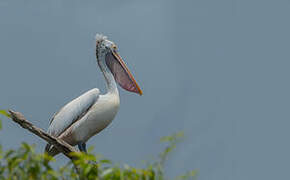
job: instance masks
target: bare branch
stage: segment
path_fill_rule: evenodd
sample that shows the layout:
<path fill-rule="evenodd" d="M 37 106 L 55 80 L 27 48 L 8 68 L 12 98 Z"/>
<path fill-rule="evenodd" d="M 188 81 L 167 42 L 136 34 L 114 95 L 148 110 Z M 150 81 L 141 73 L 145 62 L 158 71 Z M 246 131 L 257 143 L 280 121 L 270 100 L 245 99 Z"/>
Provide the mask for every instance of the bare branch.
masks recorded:
<path fill-rule="evenodd" d="M 59 151 L 72 160 L 76 159 L 75 158 L 74 156 L 71 156 L 71 152 L 78 152 L 76 149 L 64 141 L 58 138 L 51 136 L 41 129 L 37 127 L 27 120 L 25 118 L 20 112 L 15 112 L 11 110 L 9 110 L 9 112 L 13 121 L 19 124 L 20 126 L 38 136 L 44 140 L 48 143 L 56 147 L 58 150 Z"/>

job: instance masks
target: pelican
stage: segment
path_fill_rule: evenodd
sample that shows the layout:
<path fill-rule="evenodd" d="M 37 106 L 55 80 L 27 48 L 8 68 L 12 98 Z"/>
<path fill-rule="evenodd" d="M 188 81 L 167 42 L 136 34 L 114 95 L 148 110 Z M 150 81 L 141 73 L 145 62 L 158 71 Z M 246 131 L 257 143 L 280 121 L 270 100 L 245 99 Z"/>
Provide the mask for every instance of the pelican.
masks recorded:
<path fill-rule="evenodd" d="M 95 88 L 88 91 L 70 102 L 60 109 L 52 118 L 47 132 L 51 135 L 59 138 L 71 145 L 74 146 L 78 145 L 79 150 L 86 153 L 86 142 L 90 138 L 104 129 L 112 122 L 119 108 L 120 103 L 119 94 L 116 82 L 125 90 L 142 95 L 142 91 L 122 59 L 118 53 L 117 46 L 105 36 L 98 34 L 96 36 L 96 57 L 98 65 L 103 74 L 106 81 L 107 90 L 107 94 L 100 94 L 99 89 Z M 53 145 L 47 144 L 45 150 L 49 155 L 54 156 L 58 154 L 59 152 Z"/>

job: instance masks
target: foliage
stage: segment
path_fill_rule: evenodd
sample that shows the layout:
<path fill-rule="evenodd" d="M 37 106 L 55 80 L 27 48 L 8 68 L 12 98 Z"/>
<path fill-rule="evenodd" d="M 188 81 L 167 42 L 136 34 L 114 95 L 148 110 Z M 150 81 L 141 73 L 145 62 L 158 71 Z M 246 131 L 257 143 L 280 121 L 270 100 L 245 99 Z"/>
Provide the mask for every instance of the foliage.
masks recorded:
<path fill-rule="evenodd" d="M 0 115 L 6 116 L 7 118 L 11 118 L 10 114 L 8 113 L 4 110 L 0 110 Z M 2 122 L 0 118 L 0 131 L 2 128 Z"/>
<path fill-rule="evenodd" d="M 107 159 L 92 154 L 90 149 L 87 154 L 83 153 L 73 153 L 73 156 L 77 157 L 75 161 L 67 163 L 67 164 L 56 169 L 52 168 L 50 164 L 55 159 L 46 154 L 40 154 L 35 152 L 33 145 L 29 145 L 26 143 L 22 143 L 20 149 L 3 151 L 0 144 L 0 180 L 18 180 L 27 179 L 32 180 L 36 179 L 51 180 L 49 179 L 56 180 L 61 179 L 66 180 L 70 179 L 75 180 L 116 180 L 161 180 L 165 179 L 164 174 L 164 163 L 165 163 L 169 153 L 175 148 L 177 144 L 183 136 L 183 133 L 177 133 L 170 136 L 162 137 L 160 141 L 168 143 L 168 144 L 164 151 L 160 153 L 157 161 L 149 164 L 144 168 L 137 168 L 126 165 L 120 166 Z M 196 175 L 197 171 L 190 171 L 176 178 L 177 180 L 186 179 L 193 179 Z M 1 114 L 7 115 L 0 110 Z M 80 167 L 76 170 L 75 166 Z"/>
<path fill-rule="evenodd" d="M 11 118 L 10 114 L 8 113 L 4 110 L 0 110 L 0 114 L 9 118 Z"/>

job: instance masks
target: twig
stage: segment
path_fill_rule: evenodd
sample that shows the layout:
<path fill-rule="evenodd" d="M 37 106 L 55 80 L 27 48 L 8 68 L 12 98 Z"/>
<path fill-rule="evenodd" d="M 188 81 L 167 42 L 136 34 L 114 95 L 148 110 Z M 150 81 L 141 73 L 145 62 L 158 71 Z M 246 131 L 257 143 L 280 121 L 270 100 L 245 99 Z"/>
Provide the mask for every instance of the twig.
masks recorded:
<path fill-rule="evenodd" d="M 12 120 L 20 125 L 20 126 L 38 136 L 44 140 L 48 143 L 56 147 L 58 151 L 59 151 L 72 160 L 76 159 L 75 158 L 75 157 L 71 155 L 71 152 L 78 152 L 76 149 L 64 141 L 58 138 L 52 136 L 47 133 L 41 129 L 37 127 L 27 120 L 26 119 L 20 112 L 15 112 L 11 110 L 9 110 L 9 112 L 11 115 Z"/>

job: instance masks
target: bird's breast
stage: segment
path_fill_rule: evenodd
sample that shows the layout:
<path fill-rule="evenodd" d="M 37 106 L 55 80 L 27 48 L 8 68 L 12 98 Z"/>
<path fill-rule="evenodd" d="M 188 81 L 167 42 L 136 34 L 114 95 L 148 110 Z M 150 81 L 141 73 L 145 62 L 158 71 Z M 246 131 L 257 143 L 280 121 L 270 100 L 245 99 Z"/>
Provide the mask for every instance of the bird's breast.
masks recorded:
<path fill-rule="evenodd" d="M 111 94 L 108 94 L 104 95 L 100 95 L 100 96 L 97 101 L 91 108 L 85 116 L 77 122 L 76 122 L 72 128 L 72 132 L 71 133 L 74 138 L 75 143 L 81 142 L 85 142 L 91 137 L 101 131 L 105 128 L 111 123 L 118 111 L 120 102 L 119 101 L 119 96 L 109 95 Z"/>

